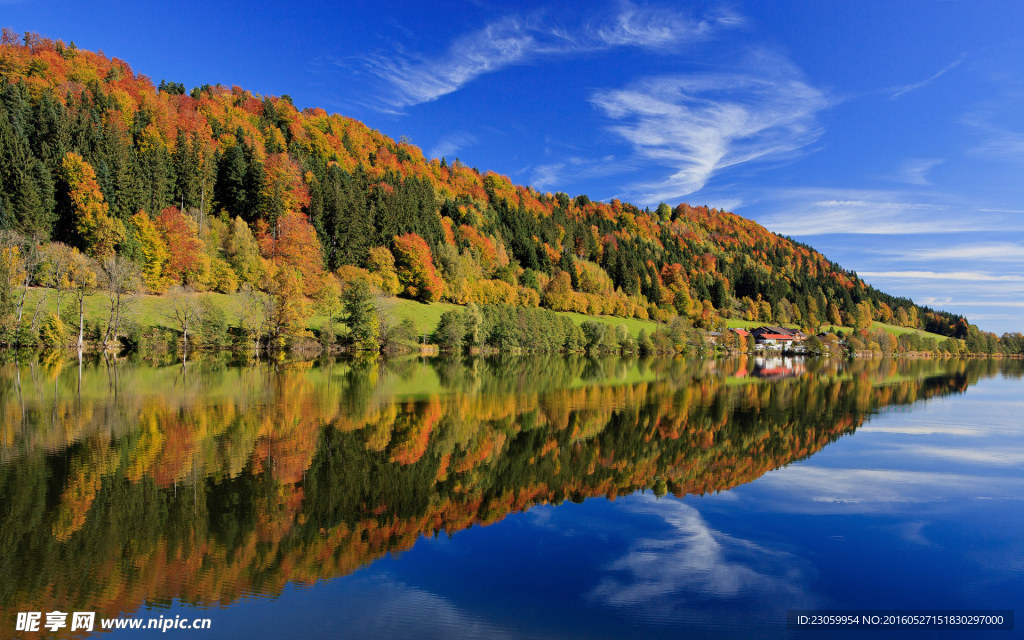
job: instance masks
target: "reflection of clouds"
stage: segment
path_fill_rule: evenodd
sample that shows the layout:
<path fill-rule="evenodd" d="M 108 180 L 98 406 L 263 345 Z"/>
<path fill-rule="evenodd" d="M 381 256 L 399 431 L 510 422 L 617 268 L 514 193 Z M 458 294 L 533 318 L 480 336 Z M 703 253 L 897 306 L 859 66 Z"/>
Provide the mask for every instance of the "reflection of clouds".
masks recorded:
<path fill-rule="evenodd" d="M 531 528 L 556 533 L 562 537 L 583 537 L 590 538 L 595 536 L 602 537 L 605 524 L 587 521 L 583 523 L 576 518 L 572 517 L 573 511 L 578 505 L 566 502 L 560 505 L 545 504 L 532 507 L 524 516 L 525 520 Z"/>
<path fill-rule="evenodd" d="M 1003 466 L 1024 464 L 1024 449 L 1017 447 L 993 447 L 985 448 L 973 447 L 969 448 L 959 447 L 942 447 L 915 445 L 901 445 L 896 448 L 912 456 L 925 456 L 973 464 L 981 463 L 982 464 Z"/>
<path fill-rule="evenodd" d="M 762 477 L 757 484 L 768 491 L 766 508 L 773 511 L 795 513 L 865 513 L 894 511 L 909 503 L 933 503 L 986 498 L 990 499 L 1017 500 L 1024 492 L 1024 478 L 991 478 L 982 476 L 950 473 L 861 469 L 827 468 L 808 466 L 795 466 Z M 782 500 L 771 500 L 778 495 Z"/>
<path fill-rule="evenodd" d="M 538 505 L 526 512 L 526 517 L 532 525 L 537 528 L 550 529 L 554 529 L 558 526 L 553 522 L 552 517 L 554 510 L 545 505 Z"/>
<path fill-rule="evenodd" d="M 627 553 L 609 566 L 612 574 L 602 580 L 590 593 L 590 597 L 614 606 L 655 605 L 654 600 L 672 596 L 674 608 L 693 605 L 695 601 L 742 597 L 792 603 L 804 602 L 808 599 L 803 593 L 804 571 L 799 568 L 799 559 L 789 553 L 765 548 L 752 542 L 732 537 L 709 526 L 696 509 L 682 502 L 667 500 L 656 503 L 647 498 L 635 510 L 660 516 L 672 527 L 666 537 L 639 539 Z"/>
<path fill-rule="evenodd" d="M 932 547 L 937 546 L 923 534 L 923 530 L 929 523 L 922 521 L 916 521 L 912 522 L 905 522 L 900 526 L 901 537 L 909 542 L 921 546 Z"/>
<path fill-rule="evenodd" d="M 381 576 L 364 578 L 350 582 L 344 600 L 344 613 L 331 618 L 345 627 L 344 637 L 389 638 L 516 638 L 524 635 L 473 615 L 461 609 L 442 596 Z"/>
<path fill-rule="evenodd" d="M 990 432 L 990 429 L 982 427 L 974 427 L 966 425 L 906 424 L 894 424 L 874 426 L 868 425 L 858 428 L 857 433 L 878 433 L 912 435 L 945 435 L 968 436 L 983 436 Z"/>

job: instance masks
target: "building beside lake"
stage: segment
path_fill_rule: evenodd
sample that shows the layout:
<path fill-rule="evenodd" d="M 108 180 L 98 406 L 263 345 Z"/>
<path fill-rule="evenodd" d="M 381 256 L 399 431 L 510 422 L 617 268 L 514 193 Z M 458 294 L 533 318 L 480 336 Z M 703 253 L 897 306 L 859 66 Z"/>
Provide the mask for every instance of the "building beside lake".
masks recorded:
<path fill-rule="evenodd" d="M 749 331 L 755 340 L 756 348 L 762 350 L 782 350 L 803 351 L 803 342 L 809 337 L 800 330 L 777 326 L 763 326 Z"/>

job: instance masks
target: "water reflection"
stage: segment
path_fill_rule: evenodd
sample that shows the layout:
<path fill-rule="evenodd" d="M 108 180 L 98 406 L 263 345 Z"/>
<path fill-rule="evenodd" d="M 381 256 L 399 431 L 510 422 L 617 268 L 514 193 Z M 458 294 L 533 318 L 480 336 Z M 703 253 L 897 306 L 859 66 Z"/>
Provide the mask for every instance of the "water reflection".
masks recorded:
<path fill-rule="evenodd" d="M 748 540 L 739 539 L 710 527 L 697 509 L 682 502 L 655 505 L 647 498 L 629 506 L 631 511 L 663 518 L 669 529 L 657 537 L 644 537 L 634 543 L 627 553 L 610 564 L 610 575 L 605 577 L 592 592 L 591 596 L 614 606 L 644 606 L 655 600 L 675 595 L 678 607 L 693 608 L 704 600 L 747 597 L 802 603 L 805 599 L 802 589 L 807 569 L 798 557 L 788 552 L 768 549 Z M 679 613 L 671 608 L 659 610 L 658 614 L 666 617 Z"/>
<path fill-rule="evenodd" d="M 303 584 L 348 574 L 386 554 L 410 548 L 420 536 L 458 532 L 474 524 L 495 522 L 534 505 L 627 495 L 643 488 L 679 496 L 725 490 L 750 481 L 775 468 L 810 455 L 858 428 L 873 411 L 966 390 L 973 382 L 1002 370 L 1019 375 L 1020 362 L 862 360 L 856 362 L 559 358 L 495 359 L 271 364 L 237 367 L 216 360 L 164 367 L 108 360 L 9 364 L 0 369 L 0 505 L 0 629 L 11 635 L 15 611 L 94 610 L 102 617 L 135 610 L 141 603 L 225 604 L 249 594 L 275 595 L 291 583 Z M 699 514 L 681 503 L 672 521 L 674 540 L 644 539 L 616 568 L 631 587 L 612 581 L 597 587 L 592 596 L 625 603 L 700 575 L 712 593 L 763 580 L 787 589 L 786 561 L 764 576 L 739 575 L 746 567 L 727 558 L 745 551 L 740 543 L 703 526 Z M 877 486 L 876 498 L 891 478 L 849 478 L 851 487 Z M 655 571 L 650 558 L 671 557 L 672 573 Z M 805 484 L 829 492 L 811 477 Z"/>

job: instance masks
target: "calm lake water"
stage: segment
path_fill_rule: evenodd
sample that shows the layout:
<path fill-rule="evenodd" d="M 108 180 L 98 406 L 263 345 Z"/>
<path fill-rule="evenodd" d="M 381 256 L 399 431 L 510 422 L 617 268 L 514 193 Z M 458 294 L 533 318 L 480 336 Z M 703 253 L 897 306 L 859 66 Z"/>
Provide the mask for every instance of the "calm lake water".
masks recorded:
<path fill-rule="evenodd" d="M 807 630 L 787 628 L 787 611 L 815 609 L 1014 609 L 1024 598 L 1024 367 L 1020 361 L 894 360 L 827 361 L 538 358 L 469 360 L 413 359 L 375 363 L 334 362 L 235 366 L 214 359 L 160 367 L 126 360 L 0 365 L 0 637 L 88 637 L 79 631 L 16 632 L 18 612 L 95 611 L 98 618 L 210 618 L 211 631 L 114 630 L 113 637 L 248 638 L 627 638 L 1011 637 L 1020 631 Z"/>

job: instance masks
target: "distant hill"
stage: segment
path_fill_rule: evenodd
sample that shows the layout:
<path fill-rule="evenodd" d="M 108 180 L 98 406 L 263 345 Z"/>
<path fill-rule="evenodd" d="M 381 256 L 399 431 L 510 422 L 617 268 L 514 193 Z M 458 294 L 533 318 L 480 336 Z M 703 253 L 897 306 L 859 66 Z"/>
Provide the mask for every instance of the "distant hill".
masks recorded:
<path fill-rule="evenodd" d="M 964 317 L 930 309 L 877 290 L 811 248 L 729 212 L 684 204 L 647 210 L 614 199 L 608 204 L 513 184 L 507 177 L 441 159 L 427 159 L 414 144 L 393 140 L 355 120 L 319 109 L 297 110 L 288 96 L 262 97 L 238 87 L 204 85 L 189 90 L 175 81 L 155 84 L 122 61 L 31 34 L 22 37 L 5 28 L 0 51 L 0 228 L 40 239 L 65 242 L 95 257 L 115 251 L 142 264 L 150 291 L 159 292 L 174 284 L 229 291 L 244 283 L 265 287 L 266 261 L 288 265 L 300 275 L 307 294 L 312 295 L 330 272 L 343 279 L 365 278 L 386 291 L 429 301 L 508 303 L 587 313 L 665 319 L 679 313 L 708 328 L 725 316 L 814 327 L 821 322 L 857 326 L 875 320 L 962 338 L 969 332 Z"/>

